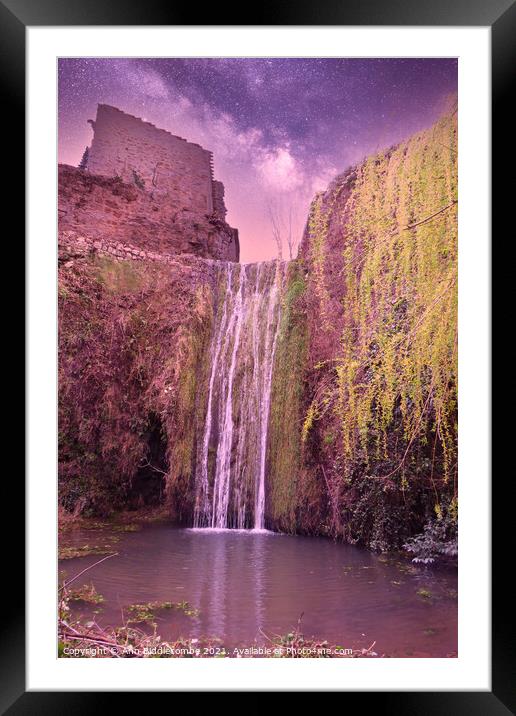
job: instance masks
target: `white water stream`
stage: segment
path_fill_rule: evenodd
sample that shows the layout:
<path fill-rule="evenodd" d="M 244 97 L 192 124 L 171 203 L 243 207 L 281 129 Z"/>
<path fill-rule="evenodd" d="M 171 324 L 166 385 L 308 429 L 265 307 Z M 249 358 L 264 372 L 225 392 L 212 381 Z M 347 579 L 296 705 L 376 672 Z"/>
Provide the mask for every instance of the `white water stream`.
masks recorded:
<path fill-rule="evenodd" d="M 196 498 L 194 517 L 194 528 L 227 528 L 264 530 L 265 526 L 267 443 L 274 359 L 281 313 L 281 290 L 285 276 L 285 264 L 273 261 L 246 265 L 227 264 L 225 268 L 225 292 L 217 312 L 211 347 L 211 367 L 203 432 L 197 455 L 195 481 Z"/>

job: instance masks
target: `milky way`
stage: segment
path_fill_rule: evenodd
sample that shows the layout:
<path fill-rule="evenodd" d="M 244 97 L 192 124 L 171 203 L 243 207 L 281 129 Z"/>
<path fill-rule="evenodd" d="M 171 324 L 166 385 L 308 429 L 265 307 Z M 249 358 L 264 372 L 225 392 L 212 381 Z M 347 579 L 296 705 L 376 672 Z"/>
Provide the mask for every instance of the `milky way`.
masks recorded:
<path fill-rule="evenodd" d="M 59 162 L 77 165 L 85 148 L 91 141 L 92 131 L 86 120 L 95 118 L 97 103 L 111 104 L 213 151 L 216 177 L 225 183 L 229 222 L 240 230 L 241 258 L 244 262 L 272 258 L 276 252 L 270 220 L 271 210 L 283 223 L 283 232 L 287 231 L 287 216 L 292 213 L 295 237 L 301 238 L 309 203 L 315 192 L 324 189 L 333 177 L 371 152 L 391 145 L 434 122 L 457 89 L 457 61 L 453 59 L 60 59 L 59 63 Z"/>

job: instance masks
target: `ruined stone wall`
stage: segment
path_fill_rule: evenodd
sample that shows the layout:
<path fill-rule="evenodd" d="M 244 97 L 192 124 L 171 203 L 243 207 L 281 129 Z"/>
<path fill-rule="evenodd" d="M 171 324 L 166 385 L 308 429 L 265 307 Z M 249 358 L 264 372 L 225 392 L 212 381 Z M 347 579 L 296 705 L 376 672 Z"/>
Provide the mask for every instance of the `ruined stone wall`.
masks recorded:
<path fill-rule="evenodd" d="M 216 215 L 220 218 L 224 220 L 227 212 L 224 201 L 224 187 L 223 183 L 219 181 L 213 180 L 212 189 L 213 187 L 213 210 Z"/>
<path fill-rule="evenodd" d="M 59 231 L 74 231 L 90 238 L 131 244 L 140 250 L 164 254 L 191 254 L 220 260 L 239 261 L 238 232 L 216 216 L 208 216 L 185 208 L 179 209 L 170 201 L 168 195 L 149 192 L 133 183 L 124 182 L 119 178 L 95 175 L 91 172 L 60 164 L 58 174 Z"/>
<path fill-rule="evenodd" d="M 125 113 L 114 107 L 99 104 L 95 121 L 90 121 L 94 131 L 87 167 L 91 173 L 109 177 L 119 176 L 124 182 L 133 182 L 155 195 L 166 196 L 172 206 L 178 209 L 187 208 L 192 211 L 209 214 L 213 213 L 212 162 L 211 152 L 140 119 Z"/>
<path fill-rule="evenodd" d="M 186 271 L 198 281 L 211 281 L 216 274 L 217 267 L 221 265 L 214 260 L 188 255 L 175 256 L 142 249 L 132 244 L 104 238 L 95 238 L 84 236 L 73 231 L 61 231 L 58 236 L 58 251 L 59 265 L 67 266 L 77 259 L 99 257 L 107 257 L 117 261 L 128 261 L 151 262 L 169 266 L 182 271 Z"/>

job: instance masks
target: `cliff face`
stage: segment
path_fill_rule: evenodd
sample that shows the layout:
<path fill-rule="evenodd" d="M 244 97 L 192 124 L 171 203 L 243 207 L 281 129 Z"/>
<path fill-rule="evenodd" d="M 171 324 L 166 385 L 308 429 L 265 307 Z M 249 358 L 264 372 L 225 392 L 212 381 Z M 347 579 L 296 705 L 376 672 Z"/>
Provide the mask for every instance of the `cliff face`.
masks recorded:
<path fill-rule="evenodd" d="M 457 348 L 457 168 L 456 115 L 443 117 L 434 127 L 340 175 L 313 201 L 299 256 L 291 266 L 283 324 L 278 345 L 271 432 L 270 513 L 271 524 L 282 529 L 331 534 L 378 549 L 398 547 L 431 517 L 456 519 L 457 504 L 456 402 Z"/>
<path fill-rule="evenodd" d="M 238 232 L 215 214 L 209 215 L 185 207 L 179 208 L 165 195 L 150 191 L 132 182 L 124 182 L 119 178 L 96 175 L 87 171 L 60 164 L 58 174 L 58 206 L 60 231 L 74 231 L 86 236 L 131 244 L 140 249 L 167 254 L 188 254 L 229 261 L 239 261 Z"/>
<path fill-rule="evenodd" d="M 195 422 L 206 376 L 214 303 L 217 296 L 218 272 L 217 263 L 191 257 L 128 260 L 115 254 L 101 253 L 84 240 L 70 235 L 61 240 L 59 256 L 59 413 L 60 501 L 67 510 L 88 514 L 108 514 L 114 510 L 168 502 L 174 517 L 181 520 L 190 500 L 191 490 L 189 485 L 194 444 Z"/>
<path fill-rule="evenodd" d="M 343 173 L 313 201 L 298 258 L 287 266 L 274 362 L 267 453 L 265 523 L 269 529 L 335 536 L 382 550 L 400 546 L 432 517 L 457 522 L 457 368 L 457 189 L 456 116 L 451 114 L 429 129 Z M 60 275 L 59 279 L 60 401 L 60 500 L 67 509 L 94 514 L 145 504 L 168 503 L 174 519 L 192 524 L 196 446 L 206 412 L 213 326 L 223 304 L 224 264 L 203 257 L 228 258 L 221 239 L 208 238 L 210 221 L 191 225 L 191 241 L 182 230 L 175 239 L 164 207 L 154 213 L 155 199 L 134 185 L 62 167 L 60 173 Z M 237 370 L 235 401 L 241 395 Z"/>
<path fill-rule="evenodd" d="M 58 169 L 59 225 L 59 455 L 60 501 L 66 509 L 91 515 L 167 501 L 172 515 L 180 521 L 192 513 L 191 477 L 198 420 L 202 413 L 213 313 L 218 302 L 220 262 L 239 262 L 238 232 L 225 222 L 224 186 L 213 179 L 212 152 L 111 107 L 100 105 L 93 126 L 95 136 L 78 169 L 60 164 Z"/>

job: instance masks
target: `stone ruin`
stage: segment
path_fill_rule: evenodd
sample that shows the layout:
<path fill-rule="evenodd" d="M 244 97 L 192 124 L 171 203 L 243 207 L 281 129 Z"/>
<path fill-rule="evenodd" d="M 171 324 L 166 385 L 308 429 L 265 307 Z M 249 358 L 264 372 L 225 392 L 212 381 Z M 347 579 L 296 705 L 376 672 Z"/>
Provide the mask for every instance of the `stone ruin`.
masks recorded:
<path fill-rule="evenodd" d="M 88 120 L 95 132 L 81 169 L 59 164 L 59 231 L 77 233 L 91 238 L 131 245 L 143 251 L 165 254 L 191 254 L 208 258 L 239 262 L 239 232 L 227 224 L 223 183 L 214 179 L 212 152 L 110 106 L 100 104 L 95 120 Z"/>

